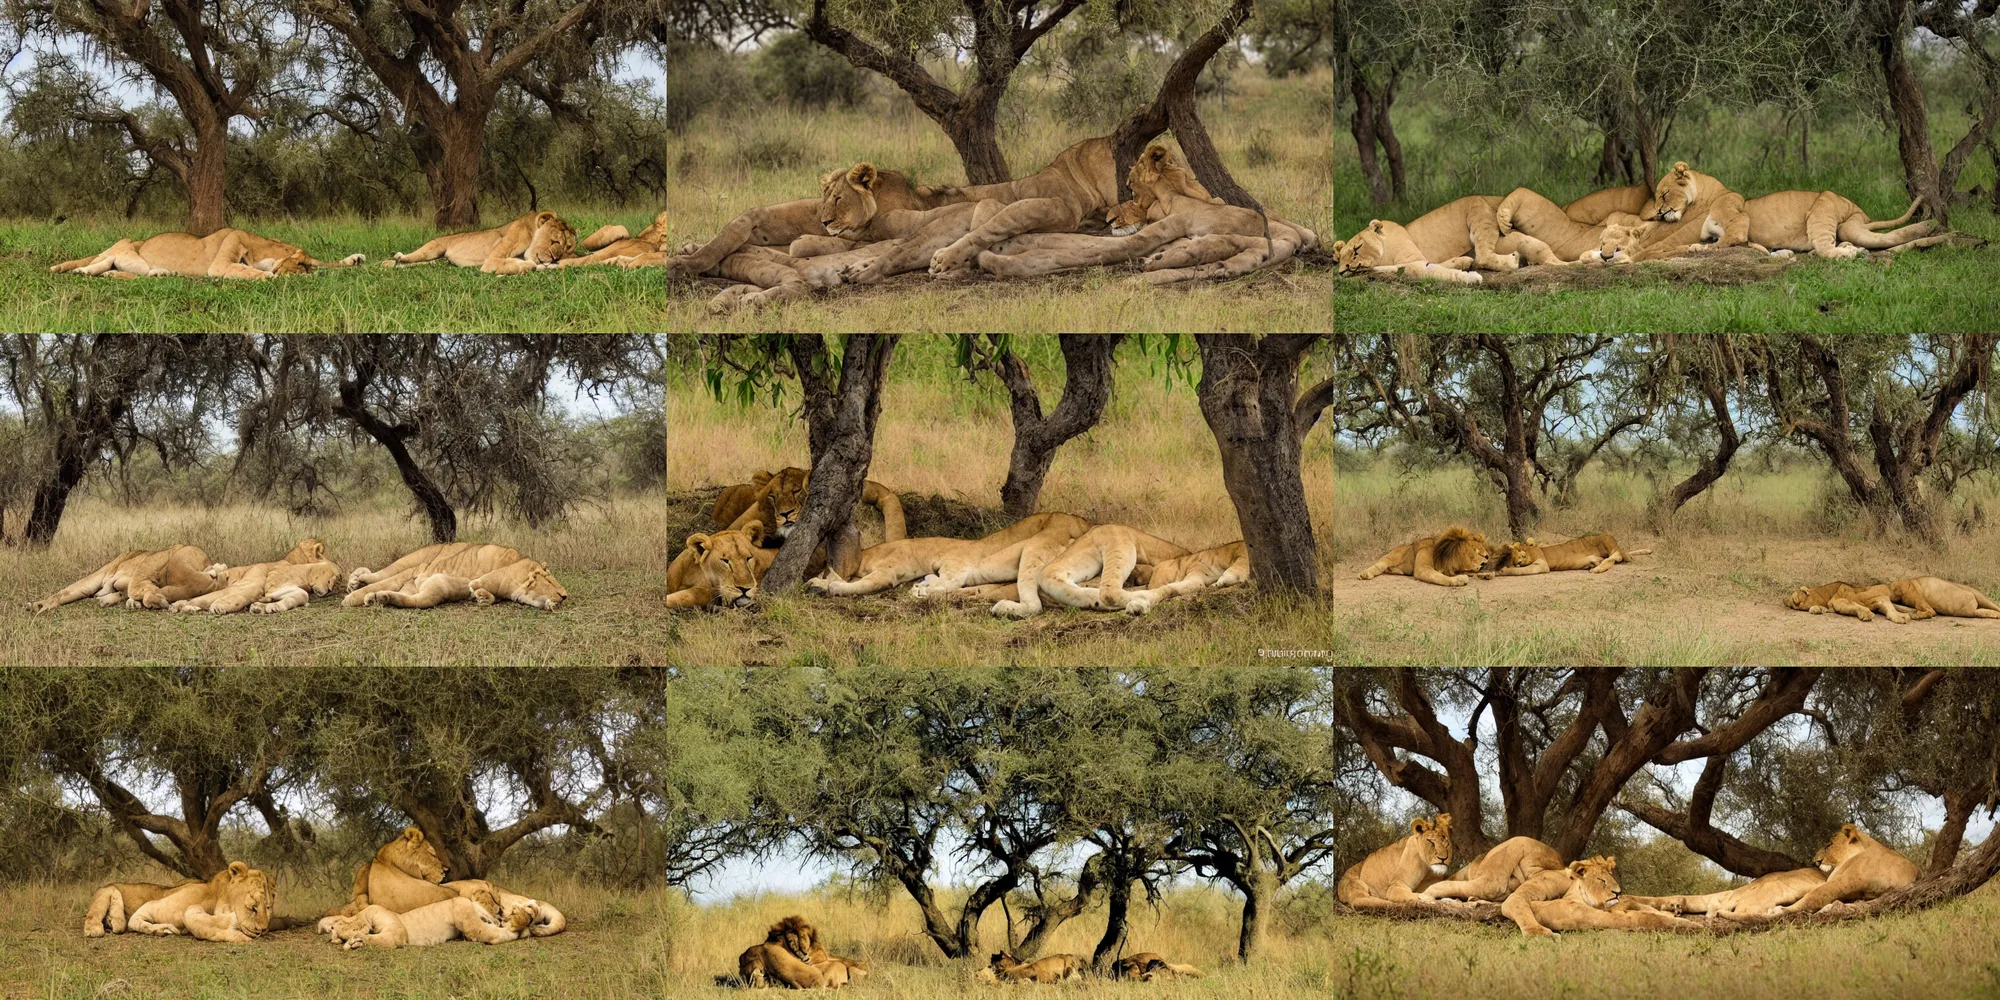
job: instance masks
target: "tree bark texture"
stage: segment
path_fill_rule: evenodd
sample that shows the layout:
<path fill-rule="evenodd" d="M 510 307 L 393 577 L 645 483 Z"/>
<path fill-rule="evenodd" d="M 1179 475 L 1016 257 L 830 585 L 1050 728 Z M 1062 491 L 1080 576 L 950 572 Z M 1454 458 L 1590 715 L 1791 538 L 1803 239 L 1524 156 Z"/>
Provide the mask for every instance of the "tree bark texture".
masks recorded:
<path fill-rule="evenodd" d="M 1218 443 L 1226 486 L 1237 513 L 1249 554 L 1253 580 L 1264 590 L 1315 596 L 1318 592 L 1315 540 L 1300 470 L 1300 438 L 1294 424 L 1297 370 L 1304 353 L 1321 334 L 1267 335 L 1253 343 L 1240 335 L 1199 334 L 1197 340 L 1204 364 L 1197 391 L 1202 412 Z"/>
<path fill-rule="evenodd" d="M 1044 418 L 1039 396 L 1025 363 L 1010 351 L 1002 351 L 986 366 L 997 374 L 1009 392 L 1015 434 L 1007 478 L 1000 493 L 1007 514 L 1018 519 L 1035 513 L 1045 477 L 1059 447 L 1095 426 L 1101 418 L 1113 384 L 1112 358 L 1123 335 L 1093 335 L 1063 334 L 1059 341 L 1065 361 L 1065 389 L 1055 411 Z"/>
<path fill-rule="evenodd" d="M 1170 66 L 1152 103 L 1122 120 L 1111 136 L 1119 198 L 1122 202 L 1132 197 L 1126 174 L 1149 142 L 1171 125 L 1193 172 L 1208 191 L 1232 205 L 1263 212 L 1262 206 L 1239 185 L 1225 167 L 1197 114 L 1194 89 L 1199 73 L 1222 46 L 1235 38 L 1238 29 L 1253 11 L 1253 0 L 1236 0 L 1229 13 L 1216 25 L 1197 38 Z"/>
<path fill-rule="evenodd" d="M 801 583 L 813 552 L 824 542 L 830 546 L 851 519 L 854 506 L 859 502 L 870 463 L 882 387 L 898 335 L 862 334 L 848 336 L 844 349 L 838 387 L 830 403 L 808 399 L 807 418 L 827 423 L 812 430 L 814 455 L 804 512 L 762 581 L 764 591 L 785 593 Z M 824 396 L 825 349 L 816 337 L 793 341 L 793 359 L 803 384 L 812 377 Z"/>
<path fill-rule="evenodd" d="M 1728 379 L 1742 374 L 1741 364 L 1727 335 L 1713 335 L 1708 338 L 1709 356 L 1689 362 L 1700 390 L 1710 408 L 1717 437 L 1716 450 L 1704 458 L 1700 467 L 1671 489 L 1661 504 L 1663 515 L 1657 519 L 1656 527 L 1662 526 L 1686 503 L 1703 492 L 1725 474 L 1741 441 L 1727 398 Z"/>
<path fill-rule="evenodd" d="M 338 387 L 339 403 L 334 411 L 350 420 L 388 451 L 403 481 L 425 513 L 430 524 L 433 543 L 441 544 L 456 541 L 456 515 L 451 503 L 438 486 L 415 460 L 407 446 L 407 440 L 418 433 L 418 428 L 409 424 L 392 425 L 370 410 L 367 403 L 367 393 L 377 373 L 374 357 L 364 354 L 355 358 L 352 375 L 342 380 Z"/>

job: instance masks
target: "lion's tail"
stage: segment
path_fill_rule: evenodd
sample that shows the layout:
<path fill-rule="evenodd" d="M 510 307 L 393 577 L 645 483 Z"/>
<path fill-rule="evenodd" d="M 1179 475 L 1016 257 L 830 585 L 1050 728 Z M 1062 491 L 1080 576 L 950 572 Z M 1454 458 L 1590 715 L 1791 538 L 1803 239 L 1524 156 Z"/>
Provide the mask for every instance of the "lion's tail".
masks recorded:
<path fill-rule="evenodd" d="M 865 482 L 863 501 L 875 505 L 883 517 L 885 534 L 884 541 L 902 540 L 907 537 L 905 515 L 899 497 L 893 492 L 871 480 Z"/>
<path fill-rule="evenodd" d="M 1875 232 L 1879 232 L 1900 227 L 1912 218 L 1923 199 L 1919 196 L 1912 201 L 1908 209 L 1901 217 L 1893 220 L 1866 223 L 1865 229 Z"/>

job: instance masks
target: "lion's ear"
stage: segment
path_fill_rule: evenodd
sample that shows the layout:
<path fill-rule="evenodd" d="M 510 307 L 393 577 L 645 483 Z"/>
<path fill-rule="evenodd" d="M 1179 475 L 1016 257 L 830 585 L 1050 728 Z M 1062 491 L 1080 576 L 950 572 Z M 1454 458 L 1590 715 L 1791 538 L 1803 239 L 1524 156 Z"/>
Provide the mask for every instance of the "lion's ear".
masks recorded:
<path fill-rule="evenodd" d="M 1584 871 L 1585 866 L 1585 862 L 1581 861 L 1571 862 L 1567 867 L 1568 873 L 1573 877 L 1581 877 Z"/>
<path fill-rule="evenodd" d="M 873 191 L 880 183 L 880 174 L 876 167 L 871 163 L 864 161 L 855 165 L 849 172 L 848 181 L 856 187 Z"/>
<path fill-rule="evenodd" d="M 761 520 L 751 520 L 741 530 L 749 539 L 753 545 L 760 544 L 766 534 L 766 529 Z"/>
<path fill-rule="evenodd" d="M 1412 832 L 1416 834 L 1422 834 L 1426 833 L 1430 830 L 1432 825 L 1430 821 L 1420 817 L 1412 819 L 1411 826 Z"/>
<path fill-rule="evenodd" d="M 1841 828 L 1840 833 L 1845 836 L 1853 836 L 1859 833 L 1858 829 L 1853 823 L 1847 823 Z"/>
<path fill-rule="evenodd" d="M 228 871 L 232 878 L 241 878 L 246 876 L 250 870 L 249 866 L 245 863 L 237 860 L 229 865 Z"/>
<path fill-rule="evenodd" d="M 415 843 L 423 841 L 423 835 L 420 829 L 415 826 L 410 826 L 405 829 L 402 834 L 402 839 Z"/>
<path fill-rule="evenodd" d="M 1690 168 L 1688 163 L 1684 161 L 1677 161 L 1674 166 L 1674 174 L 1684 176 L 1690 172 Z"/>
<path fill-rule="evenodd" d="M 1451 814 L 1447 812 L 1438 814 L 1435 821 L 1437 826 L 1442 827 L 1449 827 L 1451 820 Z"/>
<path fill-rule="evenodd" d="M 1385 224 L 1383 220 L 1370 220 L 1369 229 L 1374 232 L 1379 234 L 1384 232 Z"/>
<path fill-rule="evenodd" d="M 773 473 L 766 471 L 760 471 L 751 476 L 751 485 L 756 488 L 760 488 L 767 484 L 773 477 Z"/>
<path fill-rule="evenodd" d="M 707 555 L 707 547 L 711 537 L 705 534 L 692 534 L 686 540 L 686 547 L 695 551 L 698 557 Z"/>

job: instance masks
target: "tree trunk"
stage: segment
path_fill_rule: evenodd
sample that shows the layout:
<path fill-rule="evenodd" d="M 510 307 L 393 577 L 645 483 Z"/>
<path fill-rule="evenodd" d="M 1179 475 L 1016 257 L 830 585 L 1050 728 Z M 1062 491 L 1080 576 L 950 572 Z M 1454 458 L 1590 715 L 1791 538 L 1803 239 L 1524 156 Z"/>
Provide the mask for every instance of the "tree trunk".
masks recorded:
<path fill-rule="evenodd" d="M 434 224 L 441 231 L 476 229 L 480 220 L 478 205 L 480 162 L 489 107 L 462 103 L 424 123 L 436 148 L 436 155 L 424 162 L 425 177 L 435 205 Z"/>
<path fill-rule="evenodd" d="M 1115 160 L 1115 175 L 1121 202 L 1133 197 L 1127 179 L 1128 170 L 1148 143 L 1171 125 L 1198 180 L 1213 194 L 1229 204 L 1262 212 L 1262 206 L 1236 183 L 1221 161 L 1196 112 L 1194 88 L 1200 72 L 1225 43 L 1233 41 L 1240 26 L 1252 13 L 1254 0 L 1236 0 L 1228 15 L 1197 39 L 1169 66 L 1153 102 L 1122 120 L 1110 137 Z"/>
<path fill-rule="evenodd" d="M 1249 857 L 1251 869 L 1238 887 L 1245 895 L 1239 933 L 1238 957 L 1246 965 L 1261 956 L 1266 936 L 1268 913 L 1277 891 L 1276 877 L 1257 860 L 1258 852 L 1253 849 Z"/>
<path fill-rule="evenodd" d="M 1100 974 L 1109 975 L 1113 964 L 1122 956 L 1127 937 L 1128 919 L 1132 880 L 1121 875 L 1110 880 L 1107 886 L 1107 925 L 1092 954 L 1092 965 Z"/>
<path fill-rule="evenodd" d="M 1952 866 L 1960 853 L 1967 824 L 1971 816 L 1988 798 L 1985 788 L 1954 788 L 1947 790 L 1942 797 L 1945 810 L 1943 822 L 1934 838 L 1929 862 L 1925 870 L 1927 874 L 1941 873 Z"/>
<path fill-rule="evenodd" d="M 872 455 L 873 437 L 879 412 L 881 390 L 898 335 L 849 335 L 845 345 L 836 401 L 830 414 L 820 407 L 807 406 L 808 417 L 830 422 L 830 427 L 814 429 L 813 436 L 824 443 L 813 457 L 805 508 L 800 519 L 761 583 L 764 592 L 785 593 L 801 583 L 813 552 L 823 543 L 830 545 L 850 521 L 854 507 L 860 500 Z M 804 380 L 810 361 L 795 351 L 794 362 Z"/>
<path fill-rule="evenodd" d="M 23 532 L 23 541 L 31 546 L 46 547 L 51 543 L 59 527 L 70 493 L 82 480 L 89 448 L 79 432 L 73 430 L 58 437 L 55 469 L 35 490 L 28 519 Z M 94 445 L 94 436 L 89 441 Z"/>
<path fill-rule="evenodd" d="M 1645 802 L 1617 802 L 1618 808 L 1679 841 L 1691 850 L 1735 874 L 1751 878 L 1810 866 L 1779 852 L 1756 848 L 1712 826 L 1711 820 L 1713 804 L 1726 772 L 1728 755 L 1719 753 L 1708 758 L 1692 792 L 1687 816 L 1681 816 Z"/>
<path fill-rule="evenodd" d="M 226 150 L 225 127 L 220 120 L 203 120 L 196 124 L 195 148 L 189 162 L 184 185 L 188 205 L 185 221 L 186 232 L 205 237 L 226 225 Z"/>
<path fill-rule="evenodd" d="M 940 122 L 961 159 L 969 185 L 1001 183 L 1012 179 L 1011 171 L 997 137 L 997 99 L 967 105 L 960 113 Z"/>
<path fill-rule="evenodd" d="M 1264 590 L 1316 596 L 1318 592 L 1315 540 L 1300 471 L 1300 444 L 1293 421 L 1297 371 L 1302 355 L 1320 335 L 1268 335 L 1254 343 L 1238 335 L 1198 334 L 1197 339 L 1204 370 L 1196 389 L 1203 414 L 1216 438 L 1222 461 L 1225 485 L 1235 507 L 1249 553 L 1254 581 Z"/>
<path fill-rule="evenodd" d="M 1674 742 L 1674 738 L 1692 728 L 1696 720 L 1696 700 L 1707 668 L 1686 668 L 1676 671 L 1653 692 L 1615 739 L 1610 740 L 1597 766 L 1584 776 L 1565 811 L 1564 828 L 1549 843 L 1566 861 L 1581 856 L 1599 819 L 1634 773 Z"/>
<path fill-rule="evenodd" d="M 1377 139 L 1376 112 L 1373 94 L 1367 88 L 1361 74 L 1357 72 L 1349 84 L 1356 105 L 1350 117 L 1350 132 L 1357 146 L 1359 163 L 1364 177 L 1369 184 L 1373 201 L 1378 205 L 1388 203 L 1391 199 L 1390 191 L 1382 173 L 1376 151 Z"/>
<path fill-rule="evenodd" d="M 1088 335 L 1064 334 L 1059 338 L 1066 368 L 1064 393 L 1054 412 L 1044 419 L 1040 399 L 1025 364 L 1009 351 L 999 355 L 991 366 L 1009 391 L 1015 436 L 1007 478 L 1000 493 L 1007 513 L 1019 519 L 1035 512 L 1046 474 L 1060 446 L 1095 426 L 1100 421 L 1112 387 L 1112 357 L 1123 335 Z"/>
<path fill-rule="evenodd" d="M 1398 70 L 1392 66 L 1389 80 L 1382 90 L 1374 118 L 1376 139 L 1380 142 L 1389 165 L 1390 179 L 1394 198 L 1402 199 L 1405 189 L 1405 173 L 1403 153 L 1393 127 L 1391 111 L 1393 104 L 1398 74 Z"/>
<path fill-rule="evenodd" d="M 1896 118 L 1899 157 L 1905 173 L 1906 190 L 1913 198 L 1921 198 L 1931 216 L 1941 225 L 1948 226 L 1949 200 L 1940 188 L 1935 153 L 1932 145 L 1921 87 L 1903 52 L 1902 12 L 1908 8 L 1908 0 L 1891 0 L 1876 31 L 1874 40 L 1892 112 Z"/>
<path fill-rule="evenodd" d="M 364 361 L 357 365 L 354 377 L 342 381 L 339 387 L 340 402 L 335 411 L 349 419 L 388 451 L 403 481 L 423 509 L 430 524 L 433 543 L 441 544 L 456 541 L 456 518 L 454 509 L 439 487 L 414 460 L 405 443 L 406 439 L 416 433 L 416 428 L 406 425 L 391 426 L 367 408 L 364 394 L 374 375 L 373 363 Z"/>
<path fill-rule="evenodd" d="M 1694 365 L 1700 388 L 1710 406 L 1718 436 L 1715 453 L 1706 457 L 1698 469 L 1672 489 L 1659 505 L 1661 514 L 1655 520 L 1655 528 L 1662 528 L 1684 504 L 1704 491 L 1725 473 L 1741 443 L 1727 400 L 1727 376 L 1737 366 L 1727 335 L 1716 335 L 1712 357 Z"/>

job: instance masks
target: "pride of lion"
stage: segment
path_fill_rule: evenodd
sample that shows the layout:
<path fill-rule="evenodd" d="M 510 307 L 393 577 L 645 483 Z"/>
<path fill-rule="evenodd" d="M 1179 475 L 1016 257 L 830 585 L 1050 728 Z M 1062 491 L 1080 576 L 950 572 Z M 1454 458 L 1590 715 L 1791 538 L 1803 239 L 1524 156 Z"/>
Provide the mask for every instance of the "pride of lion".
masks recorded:
<path fill-rule="evenodd" d="M 579 241 L 575 227 L 553 211 L 530 212 L 494 228 L 443 235 L 412 251 L 395 253 L 383 266 L 393 268 L 444 259 L 457 266 L 506 275 L 580 266 L 624 264 L 660 254 L 665 240 L 666 212 L 662 211 L 635 237 L 623 225 L 606 225 Z M 183 276 L 254 280 L 309 273 L 318 269 L 355 267 L 366 262 L 366 255 L 354 252 L 334 262 L 318 260 L 302 248 L 241 229 L 225 228 L 203 235 L 180 232 L 163 233 L 137 240 L 123 238 L 98 254 L 52 265 L 51 272 L 122 278 Z"/>
<path fill-rule="evenodd" d="M 1437 535 L 1418 539 L 1393 549 L 1357 575 L 1360 580 L 1371 580 L 1386 574 L 1408 576 L 1420 582 L 1453 588 L 1499 577 L 1583 570 L 1602 575 L 1617 565 L 1654 552 L 1652 548 L 1623 549 L 1611 534 L 1597 533 L 1554 544 L 1545 544 L 1532 537 L 1495 545 L 1488 542 L 1484 534 L 1456 524 Z M 1878 614 L 1897 624 L 1940 617 L 2000 619 L 2000 603 L 1973 587 L 1934 576 L 1921 576 L 1858 586 L 1840 580 L 1815 587 L 1798 587 L 1783 599 L 1786 608 L 1818 614 L 1846 615 L 1868 623 Z"/>
<path fill-rule="evenodd" d="M 1248 547 L 1240 540 L 1194 551 L 1123 524 L 1095 524 L 1067 512 L 1038 512 L 981 538 L 907 537 L 902 504 L 895 493 L 871 480 L 864 483 L 863 502 L 877 507 L 884 517 L 884 541 L 861 549 L 855 529 L 814 553 L 808 565 L 807 591 L 825 596 L 856 596 L 880 593 L 909 583 L 911 598 L 941 597 L 988 602 L 995 617 L 1026 618 L 1042 613 L 1044 598 L 1068 607 L 1144 615 L 1165 600 L 1250 582 Z M 667 571 L 668 608 L 749 607 L 758 601 L 761 583 L 803 508 L 809 472 L 789 467 L 776 474 L 758 471 L 750 482 L 725 488 L 710 515 L 720 531 L 692 534 Z"/>
<path fill-rule="evenodd" d="M 1450 813 L 1412 820 L 1411 834 L 1376 850 L 1346 870 L 1335 885 L 1338 901 L 1358 911 L 1392 911 L 1408 907 L 1458 909 L 1492 903 L 1527 936 L 1550 936 L 1573 930 L 1665 930 L 1703 927 L 1685 914 L 1734 920 L 1773 917 L 1789 913 L 1816 913 L 1829 906 L 1870 900 L 1913 883 L 1920 872 L 1912 862 L 1851 824 L 1843 825 L 1814 857 L 1815 868 L 1767 874 L 1736 888 L 1704 895 L 1625 896 L 1616 877 L 1616 857 L 1598 856 L 1566 862 L 1552 846 L 1525 835 L 1503 840 L 1447 876 L 1453 855 Z"/>
<path fill-rule="evenodd" d="M 720 277 L 735 283 L 710 300 L 711 309 L 721 311 L 797 297 L 844 284 L 870 284 L 901 273 L 923 270 L 940 277 L 981 272 L 1022 278 L 1072 268 L 1143 260 L 1139 283 L 1156 284 L 1237 276 L 1275 265 L 1319 243 L 1313 230 L 1281 217 L 1230 205 L 1211 195 L 1167 143 L 1153 142 L 1135 159 L 1125 176 L 1133 197 L 1119 201 L 1115 151 L 1108 136 L 1085 139 L 1062 151 L 1047 167 L 1027 177 L 995 184 L 915 187 L 900 173 L 865 161 L 823 175 L 820 197 L 751 209 L 733 220 L 705 245 L 623 259 L 626 267 L 665 266 L 671 274 Z M 1080 230 L 1106 222 L 1112 235 L 1100 236 Z"/>
<path fill-rule="evenodd" d="M 219 615 L 243 612 L 273 614 L 295 610 L 338 589 L 345 589 L 344 607 L 432 608 L 444 603 L 472 601 L 484 606 L 507 600 L 540 610 L 555 610 L 569 595 L 544 564 L 506 546 L 475 543 L 448 543 L 422 547 L 376 571 L 360 566 L 344 576 L 320 539 L 307 538 L 278 560 L 234 566 L 212 561 L 200 547 L 189 545 L 126 552 L 74 583 L 29 606 L 34 613 L 43 614 L 84 598 L 94 598 L 103 606 Z"/>
<path fill-rule="evenodd" d="M 1465 284 L 1482 284 L 1482 271 L 1511 271 L 1526 266 L 1622 265 L 1743 246 L 1780 258 L 1803 252 L 1833 258 L 1863 258 L 1871 251 L 1900 252 L 1944 243 L 1952 237 L 1931 220 L 1909 224 L 1921 202 L 1915 200 L 1899 218 L 1875 222 L 1853 201 L 1833 191 L 1781 191 L 1750 199 L 1683 161 L 1675 163 L 1654 186 L 1636 185 L 1600 190 L 1562 207 L 1525 186 L 1504 196 L 1474 195 L 1454 200 L 1406 224 L 1372 219 L 1355 237 L 1332 244 L 1340 274 L 1394 273 Z"/>

